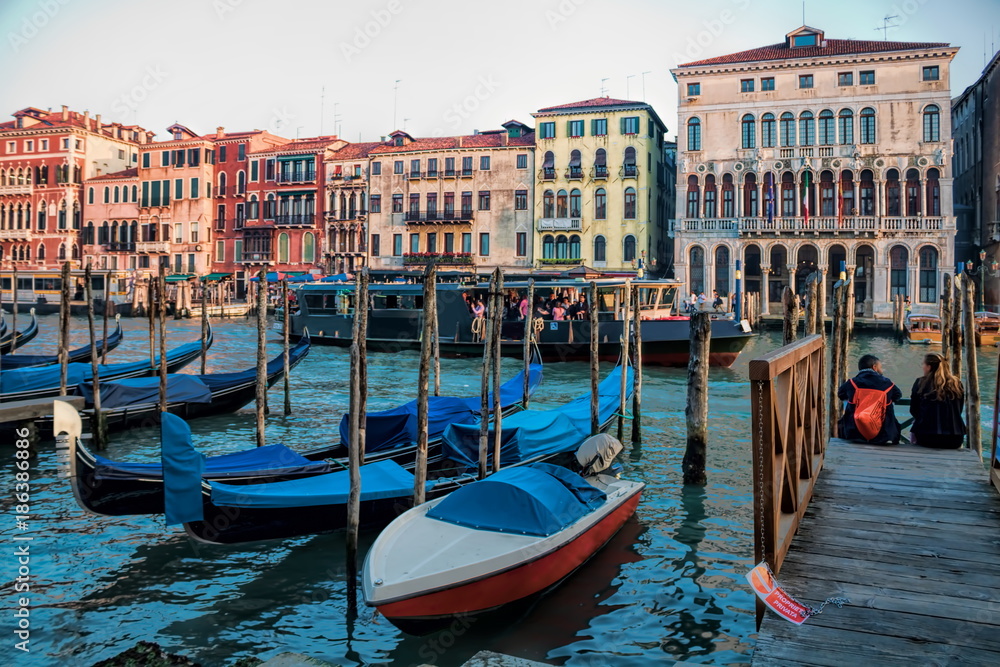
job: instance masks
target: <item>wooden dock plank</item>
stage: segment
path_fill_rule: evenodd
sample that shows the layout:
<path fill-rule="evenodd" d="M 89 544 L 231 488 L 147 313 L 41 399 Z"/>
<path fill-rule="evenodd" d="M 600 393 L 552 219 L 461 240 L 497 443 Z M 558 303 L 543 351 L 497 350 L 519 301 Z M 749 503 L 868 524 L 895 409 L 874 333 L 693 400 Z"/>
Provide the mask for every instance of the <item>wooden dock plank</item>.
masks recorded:
<path fill-rule="evenodd" d="M 815 606 L 827 597 L 842 596 L 852 599 L 843 609 L 832 607 L 798 627 L 768 612 L 763 621 L 753 658 L 753 665 L 941 664 L 1000 665 L 1000 498 L 988 483 L 987 472 L 974 453 L 967 450 L 940 451 L 901 446 L 876 448 L 833 440 L 827 451 L 825 467 L 818 479 L 814 496 L 777 579 L 787 591 L 803 602 Z"/>
<path fill-rule="evenodd" d="M 13 401 L 0 403 L 0 423 L 24 421 L 52 415 L 52 407 L 53 401 L 58 400 L 69 402 L 76 410 L 83 410 L 86 400 L 82 397 L 68 396 L 43 399 L 19 401 Z"/>

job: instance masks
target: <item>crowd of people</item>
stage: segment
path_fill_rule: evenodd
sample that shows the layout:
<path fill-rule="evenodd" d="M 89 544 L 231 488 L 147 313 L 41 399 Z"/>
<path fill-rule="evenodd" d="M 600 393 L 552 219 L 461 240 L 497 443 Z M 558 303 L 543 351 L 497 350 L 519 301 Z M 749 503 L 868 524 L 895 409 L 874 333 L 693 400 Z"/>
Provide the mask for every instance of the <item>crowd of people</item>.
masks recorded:
<path fill-rule="evenodd" d="M 688 313 L 705 311 L 709 309 L 708 303 L 709 299 L 704 292 L 696 295 L 693 291 L 689 297 L 684 300 L 683 305 L 684 311 Z M 716 289 L 712 291 L 710 308 L 715 312 L 725 312 L 725 302 Z"/>
<path fill-rule="evenodd" d="M 503 302 L 504 313 L 502 318 L 506 321 L 523 321 L 529 318 L 557 321 L 589 318 L 589 306 L 586 295 L 581 293 L 575 298 L 566 292 L 558 293 L 553 291 L 548 295 L 535 295 L 534 304 L 529 307 L 527 292 L 521 293 L 516 290 L 510 290 L 505 296 Z M 486 316 L 487 305 L 484 300 L 467 293 L 463 293 L 470 312 L 475 318 L 482 318 Z"/>

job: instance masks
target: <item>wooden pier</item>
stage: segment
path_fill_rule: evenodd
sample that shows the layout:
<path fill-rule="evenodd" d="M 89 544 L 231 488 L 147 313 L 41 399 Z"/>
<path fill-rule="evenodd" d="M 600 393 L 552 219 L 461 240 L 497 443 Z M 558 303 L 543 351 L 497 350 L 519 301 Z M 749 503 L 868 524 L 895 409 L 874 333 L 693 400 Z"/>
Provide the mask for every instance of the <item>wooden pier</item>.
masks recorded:
<path fill-rule="evenodd" d="M 821 340 L 810 336 L 751 363 L 754 403 L 755 553 L 757 561 L 766 560 L 789 595 L 814 608 L 831 596 L 850 599 L 842 609 L 832 605 L 798 626 L 758 607 L 760 629 L 753 657 L 753 665 L 917 665 L 929 664 L 1000 665 L 1000 496 L 990 483 L 990 473 L 973 450 L 935 450 L 905 445 L 881 447 L 825 439 L 826 432 L 809 413 L 822 399 L 817 389 L 825 385 Z"/>

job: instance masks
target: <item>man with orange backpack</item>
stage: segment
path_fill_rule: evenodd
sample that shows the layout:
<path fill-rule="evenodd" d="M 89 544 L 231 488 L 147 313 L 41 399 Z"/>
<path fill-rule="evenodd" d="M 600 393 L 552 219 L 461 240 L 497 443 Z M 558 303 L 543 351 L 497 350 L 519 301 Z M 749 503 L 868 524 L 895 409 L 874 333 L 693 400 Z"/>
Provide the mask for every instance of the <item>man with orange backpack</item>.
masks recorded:
<path fill-rule="evenodd" d="M 858 361 L 859 373 L 840 387 L 838 391 L 838 397 L 846 402 L 844 414 L 840 422 L 840 438 L 872 444 L 898 444 L 901 436 L 900 426 L 895 417 L 893 404 L 902 397 L 902 392 L 894 383 L 883 375 L 881 362 L 875 355 L 865 354 Z"/>

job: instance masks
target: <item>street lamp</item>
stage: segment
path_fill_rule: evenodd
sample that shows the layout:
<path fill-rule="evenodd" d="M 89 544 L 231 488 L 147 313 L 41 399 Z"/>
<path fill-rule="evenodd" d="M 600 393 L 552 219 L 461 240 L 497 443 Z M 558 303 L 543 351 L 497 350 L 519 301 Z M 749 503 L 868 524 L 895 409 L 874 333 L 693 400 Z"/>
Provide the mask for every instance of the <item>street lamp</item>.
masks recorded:
<path fill-rule="evenodd" d="M 986 259 L 986 250 L 980 250 L 979 254 L 980 264 L 976 269 L 972 260 L 966 260 L 965 269 L 970 276 L 979 276 L 979 290 L 978 311 L 985 311 L 984 299 L 985 295 L 985 279 L 986 275 L 997 276 L 1000 265 L 994 258 L 987 266 Z"/>

